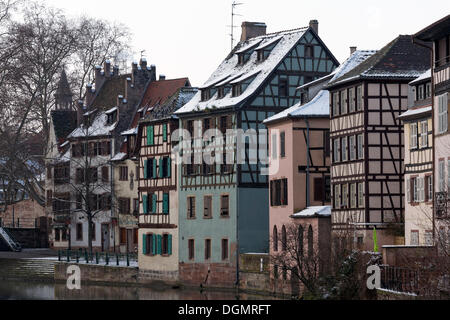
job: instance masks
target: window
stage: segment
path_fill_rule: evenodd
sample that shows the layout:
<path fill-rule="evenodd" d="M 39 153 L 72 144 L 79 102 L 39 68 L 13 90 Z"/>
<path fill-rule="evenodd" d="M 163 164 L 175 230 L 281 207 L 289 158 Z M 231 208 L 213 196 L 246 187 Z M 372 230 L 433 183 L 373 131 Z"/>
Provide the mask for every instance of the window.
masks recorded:
<path fill-rule="evenodd" d="M 227 260 L 228 258 L 228 239 L 222 239 L 221 245 L 222 249 L 222 260 Z"/>
<path fill-rule="evenodd" d="M 280 157 L 284 158 L 286 156 L 285 149 L 285 133 L 284 131 L 280 133 Z"/>
<path fill-rule="evenodd" d="M 166 178 L 171 176 L 171 159 L 168 157 L 162 157 L 164 158 L 160 158 L 160 173 L 160 178 Z"/>
<path fill-rule="evenodd" d="M 417 148 L 417 123 L 411 123 L 410 126 L 410 149 L 414 149 Z"/>
<path fill-rule="evenodd" d="M 241 84 L 234 84 L 232 87 L 232 96 L 234 97 L 239 96 L 242 92 L 242 88 Z"/>
<path fill-rule="evenodd" d="M 222 195 L 221 198 L 221 216 L 224 217 L 228 217 L 229 215 L 229 195 Z"/>
<path fill-rule="evenodd" d="M 439 180 L 439 190 L 440 192 L 444 192 L 445 190 L 445 165 L 444 160 L 439 160 L 438 168 Z"/>
<path fill-rule="evenodd" d="M 107 114 L 107 124 L 110 125 L 114 123 L 115 121 L 116 123 L 117 115 L 117 111 L 114 111 Z"/>
<path fill-rule="evenodd" d="M 133 201 L 133 214 L 137 214 L 139 209 L 139 200 L 138 198 L 134 198 Z"/>
<path fill-rule="evenodd" d="M 60 240 L 60 229 L 55 229 L 55 241 L 59 242 Z"/>
<path fill-rule="evenodd" d="M 353 184 L 350 184 L 350 207 L 352 208 L 356 208 L 357 200 L 357 186 L 354 182 Z"/>
<path fill-rule="evenodd" d="M 343 137 L 342 140 L 342 161 L 347 161 L 348 159 L 348 139 L 347 137 Z"/>
<path fill-rule="evenodd" d="M 169 249 L 169 234 L 164 234 L 162 235 L 161 254 L 164 255 L 168 255 L 170 254 Z"/>
<path fill-rule="evenodd" d="M 282 235 L 281 233 L 282 240 L 281 238 L 282 246 L 282 251 L 286 251 L 287 249 L 287 237 L 286 228 L 283 224 L 282 231 Z"/>
<path fill-rule="evenodd" d="M 339 94 L 338 92 L 334 92 L 333 95 L 332 107 L 333 111 L 333 116 L 338 116 L 339 114 Z"/>
<path fill-rule="evenodd" d="M 431 201 L 433 198 L 433 180 L 431 175 L 425 177 L 425 186 L 426 188 L 425 201 Z"/>
<path fill-rule="evenodd" d="M 363 159 L 364 157 L 364 142 L 363 134 L 361 134 L 357 136 L 357 153 L 358 159 Z"/>
<path fill-rule="evenodd" d="M 314 178 L 314 201 L 324 201 L 324 180 L 321 178 Z"/>
<path fill-rule="evenodd" d="M 212 218 L 212 196 L 204 196 L 204 218 Z"/>
<path fill-rule="evenodd" d="M 61 237 L 62 241 L 67 241 L 67 229 L 61 229 L 61 233 L 62 233 Z"/>
<path fill-rule="evenodd" d="M 348 208 L 348 184 L 344 184 L 343 186 L 342 184 L 342 208 Z"/>
<path fill-rule="evenodd" d="M 109 182 L 109 168 L 105 166 L 103 166 L 101 170 L 102 174 L 102 182 Z"/>
<path fill-rule="evenodd" d="M 194 260 L 195 256 L 195 244 L 194 239 L 189 239 L 188 242 L 188 254 L 189 260 Z"/>
<path fill-rule="evenodd" d="M 434 245 L 433 244 L 433 232 L 429 230 L 425 231 L 425 245 L 430 246 Z"/>
<path fill-rule="evenodd" d="M 120 228 L 120 244 L 126 244 L 127 242 L 127 229 L 125 228 Z"/>
<path fill-rule="evenodd" d="M 346 91 L 344 90 L 340 92 L 340 100 L 341 110 L 341 114 L 347 114 L 348 111 L 346 97 Z"/>
<path fill-rule="evenodd" d="M 119 198 L 119 214 L 130 214 L 130 198 Z"/>
<path fill-rule="evenodd" d="M 202 89 L 201 92 L 201 99 L 202 101 L 206 101 L 210 99 L 210 90 L 209 88 L 207 89 Z"/>
<path fill-rule="evenodd" d="M 277 136 L 276 134 L 272 134 L 272 159 L 276 159 L 275 160 L 279 157 L 276 156 L 278 156 L 277 151 Z"/>
<path fill-rule="evenodd" d="M 64 184 L 69 183 L 70 177 L 70 168 L 69 164 L 65 164 L 61 165 L 56 165 L 54 169 L 54 180 L 55 184 Z M 49 166 L 50 170 L 52 169 Z"/>
<path fill-rule="evenodd" d="M 194 219 L 195 217 L 195 197 L 194 197 L 190 196 L 192 197 L 187 197 L 187 215 L 188 219 Z"/>
<path fill-rule="evenodd" d="M 364 183 L 359 183 L 358 186 L 358 206 L 359 208 L 363 208 L 364 206 Z"/>
<path fill-rule="evenodd" d="M 438 131 L 439 133 L 443 133 L 447 132 L 448 126 L 448 114 L 447 116 L 448 110 L 448 95 L 447 93 L 440 96 L 438 96 Z"/>
<path fill-rule="evenodd" d="M 305 58 L 314 58 L 314 46 L 312 45 L 305 45 Z"/>
<path fill-rule="evenodd" d="M 416 246 L 420 245 L 419 244 L 419 231 L 417 230 L 411 230 L 411 245 Z"/>
<path fill-rule="evenodd" d="M 288 190 L 287 179 L 280 179 L 278 180 L 273 180 L 270 182 L 271 202 L 271 206 L 281 206 L 288 205 Z"/>
<path fill-rule="evenodd" d="M 340 162 L 340 139 L 338 138 L 333 140 L 333 162 L 335 163 Z"/>
<path fill-rule="evenodd" d="M 205 260 L 207 260 L 211 259 L 211 241 L 210 239 L 206 239 L 205 242 Z"/>
<path fill-rule="evenodd" d="M 209 118 L 205 118 L 203 121 L 203 132 L 205 132 L 211 128 L 211 119 Z"/>
<path fill-rule="evenodd" d="M 276 252 L 278 251 L 278 234 L 276 224 L 273 228 L 273 236 L 272 234 L 273 242 L 273 251 Z"/>
<path fill-rule="evenodd" d="M 120 166 L 119 169 L 119 180 L 122 181 L 128 181 L 128 167 L 124 166 Z"/>
<path fill-rule="evenodd" d="M 340 209 L 340 187 L 342 186 L 338 185 L 335 185 L 334 188 L 334 205 L 335 209 Z"/>
<path fill-rule="evenodd" d="M 324 143 L 323 141 L 324 147 L 325 156 L 328 157 L 330 156 L 330 132 L 329 130 L 325 130 L 324 133 L 323 138 L 324 136 Z"/>
<path fill-rule="evenodd" d="M 428 147 L 428 121 L 426 120 L 420 123 L 421 132 L 420 137 L 420 146 L 421 148 L 425 148 Z"/>
<path fill-rule="evenodd" d="M 350 113 L 355 112 L 355 105 L 354 92 L 354 88 L 350 88 L 348 92 L 348 99 L 349 111 Z"/>
<path fill-rule="evenodd" d="M 356 160 L 356 138 L 355 136 L 351 136 L 347 139 L 349 139 L 349 160 L 352 161 Z"/>
<path fill-rule="evenodd" d="M 356 95 L 356 107 L 357 111 L 361 111 L 363 108 L 363 103 L 362 90 L 362 86 L 358 86 L 356 90 L 357 94 Z"/>
<path fill-rule="evenodd" d="M 278 93 L 280 97 L 287 97 L 289 95 L 288 92 L 288 82 L 287 78 L 280 78 L 279 80 L 279 84 Z"/>
<path fill-rule="evenodd" d="M 83 239 L 83 227 L 82 223 L 77 223 L 76 230 L 76 240 L 78 241 L 82 241 Z"/>
<path fill-rule="evenodd" d="M 419 85 L 417 89 L 417 100 L 423 100 L 424 98 L 424 85 Z"/>
<path fill-rule="evenodd" d="M 425 94 L 425 98 L 430 98 L 431 96 L 431 83 L 427 83 L 426 86 Z"/>

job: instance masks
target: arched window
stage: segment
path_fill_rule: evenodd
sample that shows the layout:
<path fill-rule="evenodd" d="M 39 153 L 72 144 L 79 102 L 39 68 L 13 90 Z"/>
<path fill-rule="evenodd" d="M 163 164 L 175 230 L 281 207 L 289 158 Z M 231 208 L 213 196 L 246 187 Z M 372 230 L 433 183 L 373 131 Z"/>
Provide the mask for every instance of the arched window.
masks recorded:
<path fill-rule="evenodd" d="M 313 253 L 313 229 L 311 225 L 310 224 L 308 231 L 308 256 L 311 257 L 312 257 Z"/>
<path fill-rule="evenodd" d="M 278 250 L 278 234 L 276 224 L 273 229 L 273 251 L 277 252 Z"/>
<path fill-rule="evenodd" d="M 287 249 L 287 240 L 286 229 L 284 225 L 283 224 L 282 231 L 282 251 L 286 251 Z"/>
<path fill-rule="evenodd" d="M 303 232 L 304 234 L 303 226 L 300 225 L 298 229 L 298 250 L 299 256 L 303 256 L 304 248 L 304 239 Z"/>

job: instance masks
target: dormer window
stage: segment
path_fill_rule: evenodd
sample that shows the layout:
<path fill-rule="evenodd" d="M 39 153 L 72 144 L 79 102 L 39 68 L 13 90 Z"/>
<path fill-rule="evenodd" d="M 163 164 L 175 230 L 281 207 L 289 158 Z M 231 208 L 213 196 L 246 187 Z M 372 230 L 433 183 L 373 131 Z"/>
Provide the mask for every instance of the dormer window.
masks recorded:
<path fill-rule="evenodd" d="M 201 92 L 201 101 L 205 101 L 209 100 L 211 96 L 210 95 L 210 90 L 209 88 L 207 89 L 203 89 Z"/>
<path fill-rule="evenodd" d="M 116 111 L 109 113 L 107 116 L 107 124 L 110 125 L 111 125 L 117 121 L 117 111 Z"/>
<path fill-rule="evenodd" d="M 232 96 L 235 97 L 241 95 L 242 91 L 242 86 L 239 82 L 238 84 L 234 84 L 232 88 Z"/>
<path fill-rule="evenodd" d="M 264 50 L 258 50 L 257 53 L 257 61 L 259 61 L 259 62 L 264 60 Z"/>
<path fill-rule="evenodd" d="M 416 100 L 420 101 L 423 100 L 424 100 L 424 85 L 419 85 L 416 90 L 417 94 Z"/>
<path fill-rule="evenodd" d="M 242 63 L 243 65 L 245 61 L 244 60 L 244 54 L 242 53 L 240 54 L 238 54 L 238 64 L 242 65 Z"/>
<path fill-rule="evenodd" d="M 225 94 L 224 93 L 225 89 L 224 91 L 224 87 L 219 87 L 218 90 L 218 97 L 219 99 L 224 97 Z"/>

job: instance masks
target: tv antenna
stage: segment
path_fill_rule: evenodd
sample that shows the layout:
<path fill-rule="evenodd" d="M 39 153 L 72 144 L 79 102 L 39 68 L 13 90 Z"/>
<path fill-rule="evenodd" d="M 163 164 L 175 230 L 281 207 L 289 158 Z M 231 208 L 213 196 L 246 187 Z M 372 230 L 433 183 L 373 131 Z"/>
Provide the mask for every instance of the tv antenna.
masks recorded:
<path fill-rule="evenodd" d="M 230 35 L 231 39 L 231 50 L 233 49 L 234 45 L 234 28 L 238 27 L 239 26 L 234 26 L 234 16 L 241 16 L 240 14 L 236 14 L 235 11 L 235 7 L 241 5 L 245 4 L 243 3 L 239 3 L 235 1 L 233 1 L 232 4 L 231 21 L 231 31 Z"/>

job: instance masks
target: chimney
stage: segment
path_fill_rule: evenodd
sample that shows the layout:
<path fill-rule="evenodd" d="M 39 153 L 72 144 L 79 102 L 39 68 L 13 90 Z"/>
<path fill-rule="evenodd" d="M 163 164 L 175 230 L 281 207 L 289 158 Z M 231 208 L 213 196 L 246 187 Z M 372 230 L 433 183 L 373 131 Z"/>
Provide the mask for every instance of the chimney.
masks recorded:
<path fill-rule="evenodd" d="M 310 20 L 309 25 L 310 28 L 314 30 L 317 35 L 319 34 L 319 24 L 318 20 Z"/>
<path fill-rule="evenodd" d="M 159 80 L 161 81 L 166 79 L 166 76 L 164 74 L 160 74 L 159 76 Z"/>
<path fill-rule="evenodd" d="M 109 78 L 111 75 L 111 65 L 110 60 L 106 60 L 104 63 L 104 73 L 106 78 Z"/>
<path fill-rule="evenodd" d="M 351 46 L 350 49 L 350 55 L 352 55 L 357 49 L 357 47 L 355 46 Z"/>
<path fill-rule="evenodd" d="M 147 62 L 146 58 L 141 58 L 140 61 L 140 65 L 142 70 L 145 70 L 147 67 Z"/>
<path fill-rule="evenodd" d="M 88 105 L 88 106 L 92 103 L 94 96 L 94 92 L 92 88 L 92 84 L 87 84 L 86 87 L 86 105 Z"/>
<path fill-rule="evenodd" d="M 251 38 L 257 37 L 266 34 L 266 29 L 267 27 L 265 23 L 259 22 L 243 22 L 241 26 L 242 30 L 241 38 L 240 41 L 245 41 Z"/>

